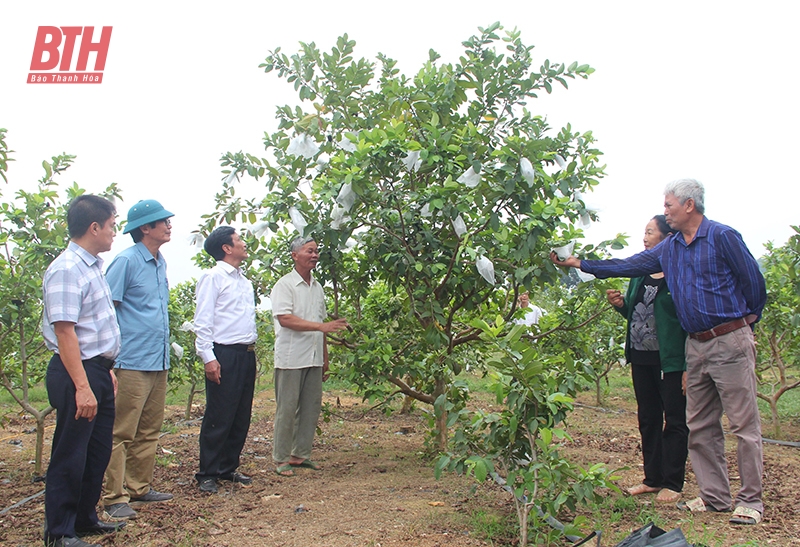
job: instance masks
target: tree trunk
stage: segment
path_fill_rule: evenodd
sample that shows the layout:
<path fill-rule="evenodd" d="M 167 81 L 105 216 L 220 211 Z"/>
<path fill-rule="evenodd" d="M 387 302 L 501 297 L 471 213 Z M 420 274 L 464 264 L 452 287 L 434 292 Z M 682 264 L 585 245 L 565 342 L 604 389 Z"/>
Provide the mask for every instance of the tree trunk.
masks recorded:
<path fill-rule="evenodd" d="M 781 435 L 781 430 L 777 407 L 778 397 L 772 397 L 769 399 L 769 403 L 773 428 L 773 434 L 776 439 L 780 439 Z"/>
<path fill-rule="evenodd" d="M 36 416 L 36 421 L 37 425 L 36 430 L 35 455 L 35 461 L 34 476 L 42 476 L 43 443 L 45 428 L 45 419 L 49 412 L 50 411 L 45 411 Z"/>
<path fill-rule="evenodd" d="M 196 393 L 195 388 L 197 384 L 197 381 L 192 381 L 190 385 L 190 391 L 188 397 L 187 403 L 185 409 L 184 419 L 188 422 L 191 418 L 191 410 L 195 393 Z"/>
<path fill-rule="evenodd" d="M 400 411 L 402 415 L 407 415 L 411 413 L 412 407 L 415 399 L 407 395 L 404 398 L 402 406 L 401 411 Z"/>
<path fill-rule="evenodd" d="M 601 382 L 602 378 L 603 377 L 599 376 L 595 379 L 596 389 L 596 401 L 598 406 L 602 406 L 601 389 Z"/>
<path fill-rule="evenodd" d="M 448 433 L 447 428 L 448 415 L 446 405 L 446 391 L 447 385 L 445 379 L 441 377 L 436 377 L 435 381 L 434 396 L 434 400 L 438 400 L 439 396 L 445 395 L 445 400 L 439 412 L 437 413 L 435 422 L 438 441 L 438 447 L 440 451 L 444 452 L 447 448 Z"/>
<path fill-rule="evenodd" d="M 529 509 L 526 503 L 522 502 L 520 517 L 520 547 L 527 547 L 528 543 L 528 523 Z"/>

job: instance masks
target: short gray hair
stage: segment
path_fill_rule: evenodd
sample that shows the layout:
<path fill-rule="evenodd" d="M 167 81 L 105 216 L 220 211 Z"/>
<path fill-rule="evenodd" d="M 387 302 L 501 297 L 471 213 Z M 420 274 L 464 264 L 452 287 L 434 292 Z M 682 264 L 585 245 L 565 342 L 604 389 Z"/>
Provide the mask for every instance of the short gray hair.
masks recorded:
<path fill-rule="evenodd" d="M 674 195 L 682 206 L 688 199 L 693 199 L 696 209 L 700 214 L 704 214 L 704 188 L 701 182 L 694 179 L 679 179 L 668 183 L 664 191 L 664 195 Z"/>
<path fill-rule="evenodd" d="M 315 240 L 312 236 L 305 237 L 299 236 L 292 240 L 290 244 L 290 248 L 291 252 L 296 252 L 306 244 Z"/>

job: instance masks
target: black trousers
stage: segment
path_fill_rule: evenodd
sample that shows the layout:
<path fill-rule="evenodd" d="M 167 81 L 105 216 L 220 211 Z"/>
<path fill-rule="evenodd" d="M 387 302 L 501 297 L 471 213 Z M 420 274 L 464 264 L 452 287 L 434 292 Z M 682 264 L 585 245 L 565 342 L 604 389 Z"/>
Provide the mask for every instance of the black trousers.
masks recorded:
<path fill-rule="evenodd" d="M 242 449 L 246 440 L 250 424 L 256 372 L 255 352 L 240 348 L 236 348 L 214 344 L 214 351 L 221 368 L 220 385 L 206 379 L 206 407 L 199 439 L 200 454 L 199 471 L 196 475 L 196 480 L 226 478 L 238 468 Z"/>
<path fill-rule="evenodd" d="M 50 405 L 56 409 L 56 427 L 53 439 L 51 457 L 46 476 L 45 509 L 47 527 L 46 534 L 52 539 L 75 536 L 75 528 L 88 528 L 98 522 L 96 507 L 101 493 L 103 477 L 111 455 L 115 409 L 115 398 L 109 368 L 93 361 L 84 361 L 84 368 L 91 388 L 97 400 L 98 406 L 96 417 L 90 421 L 85 418 L 76 419 L 75 387 L 58 354 L 54 354 L 50 361 L 46 375 L 46 384 Z"/>
<path fill-rule="evenodd" d="M 645 478 L 642 483 L 652 487 L 668 488 L 677 492 L 683 491 L 686 461 L 688 454 L 688 428 L 686 424 L 686 398 L 682 391 L 681 384 L 682 372 L 672 372 L 661 374 L 660 366 L 632 365 L 631 369 L 634 389 L 638 405 L 638 418 L 643 456 Z"/>

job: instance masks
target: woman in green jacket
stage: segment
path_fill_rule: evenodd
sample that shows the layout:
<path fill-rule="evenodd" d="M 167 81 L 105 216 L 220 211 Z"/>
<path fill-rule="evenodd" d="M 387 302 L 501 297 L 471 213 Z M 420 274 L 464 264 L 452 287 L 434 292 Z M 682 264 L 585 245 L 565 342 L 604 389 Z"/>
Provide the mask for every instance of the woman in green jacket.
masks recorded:
<path fill-rule="evenodd" d="M 686 398 L 682 386 L 682 376 L 686 368 L 684 351 L 686 332 L 680 327 L 671 295 L 662 272 L 648 276 L 631 279 L 624 299 L 619 291 L 607 290 L 607 299 L 627 320 L 626 358 L 631 365 L 633 384 L 638 406 L 638 418 L 644 464 L 645 477 L 642 483 L 627 489 L 632 496 L 658 491 L 656 501 L 666 503 L 677 502 L 683 487 L 687 454 L 688 431 L 685 415 Z M 644 244 L 646 249 L 654 248 L 672 232 L 663 215 L 656 215 L 646 226 Z"/>

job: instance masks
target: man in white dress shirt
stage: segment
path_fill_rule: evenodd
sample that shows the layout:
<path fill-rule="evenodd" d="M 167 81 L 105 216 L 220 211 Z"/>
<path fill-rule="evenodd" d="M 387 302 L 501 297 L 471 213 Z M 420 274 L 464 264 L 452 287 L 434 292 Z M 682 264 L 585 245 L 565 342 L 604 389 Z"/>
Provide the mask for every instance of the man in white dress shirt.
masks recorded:
<path fill-rule="evenodd" d="M 242 273 L 239 266 L 248 256 L 245 244 L 232 227 L 226 226 L 214 229 L 204 244 L 205 251 L 216 260 L 217 264 L 203 275 L 197 283 L 195 320 L 196 352 L 205 364 L 206 408 L 199 439 L 200 451 L 199 471 L 196 476 L 201 492 L 217 493 L 217 480 L 226 480 L 246 485 L 252 482 L 252 478 L 238 472 L 241 452 L 249 430 L 256 372 L 256 362 L 254 348 L 257 336 L 255 317 L 255 300 L 252 284 Z"/>
<path fill-rule="evenodd" d="M 294 476 L 294 468 L 303 467 L 318 470 L 320 466 L 310 459 L 313 440 L 321 408 L 323 376 L 327 374 L 328 358 L 325 334 L 347 329 L 348 323 L 342 318 L 324 322 L 327 315 L 322 287 L 311 274 L 319 259 L 318 244 L 311 238 L 296 238 L 291 244 L 291 255 L 294 262 L 294 269 L 278 281 L 272 291 L 271 298 L 275 329 L 274 378 L 277 408 L 274 427 L 273 456 L 277 473 L 282 476 Z"/>

